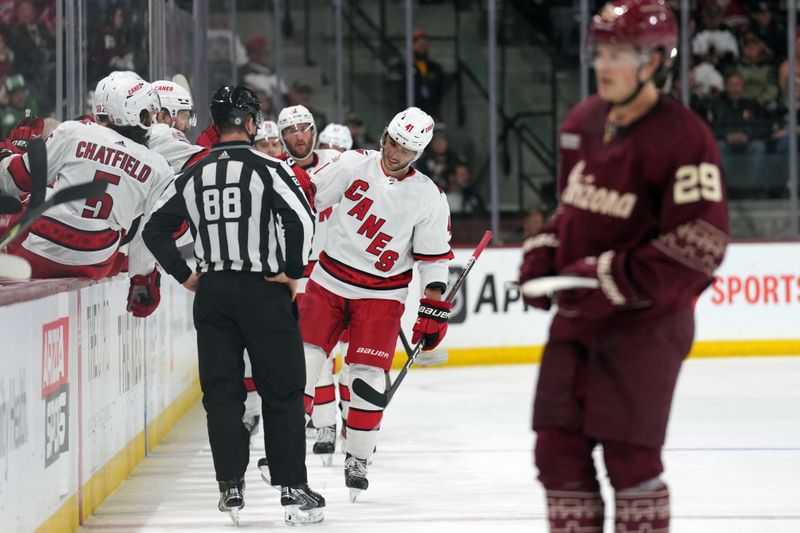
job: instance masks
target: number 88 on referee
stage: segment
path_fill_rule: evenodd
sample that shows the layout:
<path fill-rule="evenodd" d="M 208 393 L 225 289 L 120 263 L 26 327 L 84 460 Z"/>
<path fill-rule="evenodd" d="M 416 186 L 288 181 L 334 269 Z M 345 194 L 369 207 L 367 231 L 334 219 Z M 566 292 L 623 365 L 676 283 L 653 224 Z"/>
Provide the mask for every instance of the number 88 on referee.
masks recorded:
<path fill-rule="evenodd" d="M 261 121 L 260 105 L 254 92 L 245 87 L 220 87 L 212 98 L 211 115 L 220 133 L 219 142 L 211 147 L 209 154 L 177 177 L 162 198 L 143 231 L 144 241 L 164 269 L 188 289 L 196 292 L 193 312 L 197 336 L 200 380 L 214 465 L 220 492 L 219 508 L 238 520 L 238 510 L 244 506 L 244 476 L 249 460 L 249 434 L 242 423 L 245 397 L 243 350 L 249 350 L 255 384 L 261 397 L 267 460 L 273 485 L 281 485 L 286 520 L 293 523 L 321 521 L 325 500 L 308 487 L 305 460 L 305 431 L 303 397 L 305 381 L 305 364 L 294 299 L 296 280 L 301 278 L 310 253 L 314 226 L 312 208 L 288 164 L 255 151 L 251 145 Z M 171 235 L 188 219 L 194 240 L 195 272 L 183 261 Z"/>

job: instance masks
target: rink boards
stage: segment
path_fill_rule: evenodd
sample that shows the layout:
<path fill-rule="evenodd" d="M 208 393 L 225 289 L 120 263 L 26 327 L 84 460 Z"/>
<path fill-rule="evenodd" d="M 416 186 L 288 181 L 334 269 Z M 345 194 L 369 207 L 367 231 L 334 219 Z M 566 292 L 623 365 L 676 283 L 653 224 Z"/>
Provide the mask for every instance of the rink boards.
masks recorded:
<path fill-rule="evenodd" d="M 134 319 L 124 311 L 128 282 L 124 277 L 100 283 L 76 282 L 40 293 L 40 298 L 0 307 L 4 346 L 0 354 L 0 522 L 10 531 L 73 531 L 131 471 L 199 396 L 195 342 L 191 316 L 191 295 L 165 276 L 161 306 L 148 320 Z M 799 243 L 732 244 L 716 281 L 697 302 L 697 337 L 693 357 L 800 354 L 800 336 L 795 327 L 800 312 L 800 271 L 796 259 L 800 254 Z M 549 313 L 525 308 L 516 291 L 504 288 L 506 281 L 515 279 L 522 252 L 514 247 L 485 250 L 456 300 L 445 344 L 451 365 L 527 363 L 538 361 L 550 319 Z M 412 286 L 403 322 L 408 335 L 416 315 L 419 286 Z M 460 249 L 450 270 L 455 277 L 472 251 Z M 39 290 L 41 281 L 26 287 L 26 291 Z M 405 361 L 405 357 L 395 358 L 396 367 Z"/>

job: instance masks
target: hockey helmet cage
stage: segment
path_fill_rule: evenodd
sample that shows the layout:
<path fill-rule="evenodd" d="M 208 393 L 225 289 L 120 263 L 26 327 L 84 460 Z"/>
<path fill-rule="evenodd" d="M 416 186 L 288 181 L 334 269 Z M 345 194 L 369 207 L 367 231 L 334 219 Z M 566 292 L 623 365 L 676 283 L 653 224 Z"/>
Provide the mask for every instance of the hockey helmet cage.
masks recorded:
<path fill-rule="evenodd" d="M 187 89 L 176 83 L 169 80 L 158 80 L 153 82 L 154 89 L 158 93 L 160 100 L 162 109 L 166 109 L 169 113 L 170 117 L 175 120 L 179 111 L 186 110 L 190 111 L 190 126 L 194 127 L 196 124 L 196 117 L 193 102 L 191 95 Z"/>
<path fill-rule="evenodd" d="M 160 108 L 160 102 L 159 97 L 151 84 L 145 81 L 129 77 L 125 78 L 112 78 L 105 105 L 105 110 L 111 125 L 118 126 L 137 126 L 148 131 L 152 125 L 152 120 L 148 125 L 141 120 L 148 114 L 152 117 Z"/>
<path fill-rule="evenodd" d="M 629 44 L 644 50 L 655 50 L 660 49 L 663 55 L 662 70 L 669 70 L 677 54 L 678 34 L 678 25 L 675 15 L 664 0 L 611 0 L 603 6 L 591 21 L 589 29 L 589 47 L 599 42 L 618 44 Z"/>
<path fill-rule="evenodd" d="M 417 107 L 411 107 L 399 113 L 392 119 L 387 128 L 388 135 L 396 142 L 405 148 L 414 152 L 421 154 L 432 139 L 433 135 L 434 123 L 432 117 Z"/>
<path fill-rule="evenodd" d="M 213 96 L 210 110 L 214 124 L 219 127 L 227 124 L 244 127 L 248 116 L 252 114 L 257 130 L 263 121 L 260 101 L 252 90 L 243 86 L 220 86 Z"/>
<path fill-rule="evenodd" d="M 330 123 L 320 132 L 319 139 L 320 144 L 328 144 L 332 146 L 346 150 L 350 150 L 353 144 L 353 140 L 349 128 L 344 125 L 334 123 Z"/>
<path fill-rule="evenodd" d="M 280 133 L 277 124 L 273 121 L 264 121 L 259 128 L 256 134 L 255 139 L 256 142 L 261 140 L 273 138 L 280 138 Z"/>

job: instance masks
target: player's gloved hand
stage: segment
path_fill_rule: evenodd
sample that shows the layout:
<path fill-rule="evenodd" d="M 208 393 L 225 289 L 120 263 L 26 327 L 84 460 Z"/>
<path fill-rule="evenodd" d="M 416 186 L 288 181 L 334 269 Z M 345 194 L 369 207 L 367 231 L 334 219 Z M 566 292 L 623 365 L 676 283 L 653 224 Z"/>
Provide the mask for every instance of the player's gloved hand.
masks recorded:
<path fill-rule="evenodd" d="M 552 257 L 553 253 L 552 248 L 540 246 L 534 247 L 529 244 L 535 238 L 532 238 L 525 242 L 524 249 L 528 249 L 523 257 L 523 261 L 520 267 L 519 281 L 520 285 L 530 280 L 545 276 L 553 275 L 552 264 Z M 551 305 L 551 300 L 548 296 L 532 297 L 527 297 L 523 295 L 523 299 L 526 304 L 532 307 L 546 311 L 550 309 Z"/>
<path fill-rule="evenodd" d="M 160 303 L 160 274 L 157 269 L 147 275 L 136 275 L 131 278 L 128 299 L 127 310 L 132 313 L 135 317 L 146 317 L 153 313 Z"/>
<path fill-rule="evenodd" d="M 418 343 L 420 339 L 424 339 L 422 347 L 425 350 L 432 350 L 441 342 L 447 331 L 449 315 L 452 308 L 452 303 L 450 302 L 428 298 L 421 298 L 418 313 L 418 317 L 413 327 L 412 340 L 412 344 Z"/>
<path fill-rule="evenodd" d="M 24 151 L 27 150 L 27 145 L 29 140 L 35 138 L 40 138 L 42 134 L 44 126 L 44 121 L 41 117 L 35 116 L 26 116 L 19 120 L 8 135 L 7 140 L 17 148 Z"/>

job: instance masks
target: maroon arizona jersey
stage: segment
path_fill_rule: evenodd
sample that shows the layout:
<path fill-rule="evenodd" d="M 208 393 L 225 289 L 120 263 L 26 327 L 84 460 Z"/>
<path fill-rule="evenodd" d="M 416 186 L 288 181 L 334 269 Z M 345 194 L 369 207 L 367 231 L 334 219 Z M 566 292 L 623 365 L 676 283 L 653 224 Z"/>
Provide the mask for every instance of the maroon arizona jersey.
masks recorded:
<path fill-rule="evenodd" d="M 595 258 L 600 289 L 591 291 L 564 291 L 557 297 L 561 316 L 601 318 L 612 313 L 619 319 L 625 311 L 631 317 L 652 316 L 691 306 L 694 299 L 709 284 L 713 272 L 722 261 L 728 240 L 728 224 L 725 188 L 715 139 L 703 121 L 672 98 L 663 97 L 650 112 L 628 127 L 619 129 L 608 142 L 604 141 L 605 124 L 610 105 L 595 96 L 576 106 L 564 120 L 560 133 L 559 207 L 547 228 L 526 243 L 525 252 L 536 256 L 537 272 L 532 277 L 573 272 L 570 267 L 587 257 Z"/>

